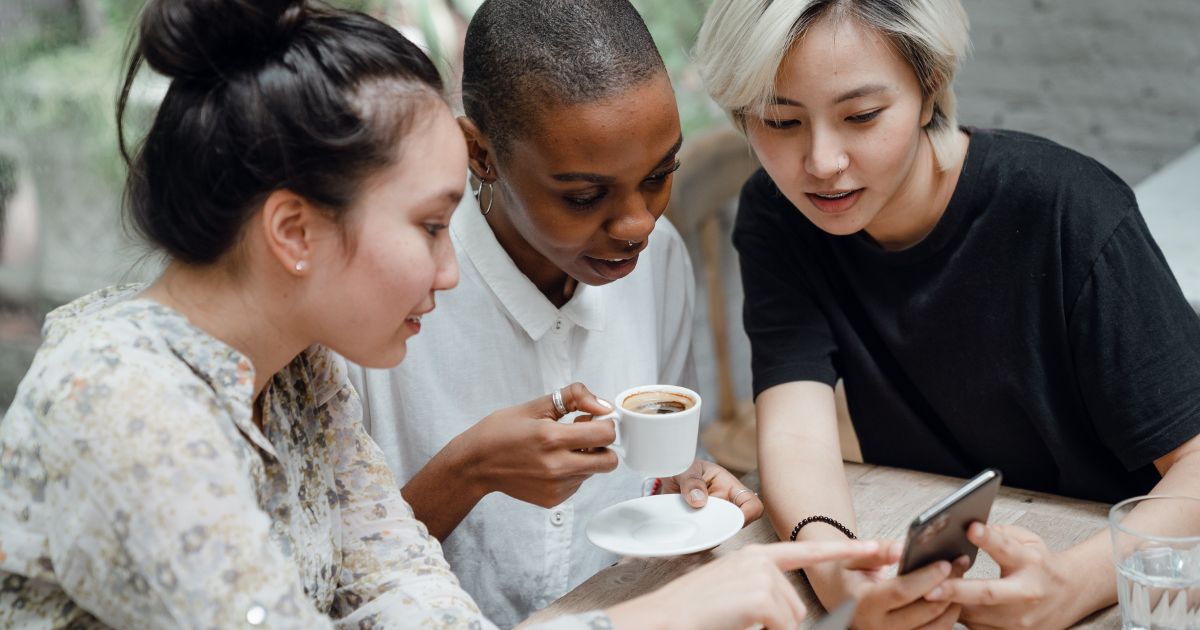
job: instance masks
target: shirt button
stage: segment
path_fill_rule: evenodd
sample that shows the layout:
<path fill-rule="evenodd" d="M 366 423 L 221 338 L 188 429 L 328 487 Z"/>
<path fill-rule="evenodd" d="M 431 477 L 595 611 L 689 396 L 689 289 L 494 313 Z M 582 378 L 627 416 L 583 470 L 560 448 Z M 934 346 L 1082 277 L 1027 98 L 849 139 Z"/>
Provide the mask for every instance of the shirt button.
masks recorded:
<path fill-rule="evenodd" d="M 561 510 L 556 510 L 552 512 L 550 519 L 551 523 L 556 526 L 561 526 L 565 521 L 565 513 Z"/>
<path fill-rule="evenodd" d="M 247 611 L 245 616 L 247 624 L 254 626 L 262 625 L 265 621 L 267 614 L 266 609 L 262 606 L 257 604 L 250 607 Z"/>
<path fill-rule="evenodd" d="M 562 321 L 560 320 L 556 320 L 555 325 L 554 327 L 555 331 L 560 331 L 562 327 Z"/>

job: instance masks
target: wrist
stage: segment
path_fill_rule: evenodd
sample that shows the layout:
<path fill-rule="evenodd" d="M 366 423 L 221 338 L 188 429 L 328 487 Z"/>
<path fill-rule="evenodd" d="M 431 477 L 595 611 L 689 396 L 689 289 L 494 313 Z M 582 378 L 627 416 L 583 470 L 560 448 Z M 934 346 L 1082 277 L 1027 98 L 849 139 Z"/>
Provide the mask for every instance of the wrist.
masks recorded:
<path fill-rule="evenodd" d="M 619 630 L 670 630 L 674 627 L 688 627 L 684 625 L 673 625 L 673 619 L 662 605 L 657 605 L 648 594 L 608 608 L 605 612 L 608 616 L 614 629 Z M 674 610 L 672 613 L 679 614 L 683 611 Z"/>
<path fill-rule="evenodd" d="M 481 473 L 481 460 L 474 448 L 474 443 L 467 431 L 453 438 L 434 458 L 430 463 L 435 464 L 445 473 L 440 478 L 448 481 L 447 492 L 461 492 L 476 502 L 496 490 L 491 486 L 489 477 Z"/>
<path fill-rule="evenodd" d="M 845 569 L 841 562 L 824 562 L 804 569 L 802 573 L 825 608 L 831 609 L 839 604 L 847 597 L 855 593 L 861 579 L 859 572 Z M 843 542 L 847 540 L 847 536 L 837 528 L 824 522 L 815 521 L 802 527 L 795 541 L 828 541 Z"/>
<path fill-rule="evenodd" d="M 1053 555 L 1048 564 L 1051 568 L 1061 592 L 1071 594 L 1062 607 L 1069 617 L 1062 620 L 1064 626 L 1072 624 L 1095 611 L 1117 603 L 1115 570 L 1108 551 L 1090 548 L 1094 546 L 1085 543 Z"/>

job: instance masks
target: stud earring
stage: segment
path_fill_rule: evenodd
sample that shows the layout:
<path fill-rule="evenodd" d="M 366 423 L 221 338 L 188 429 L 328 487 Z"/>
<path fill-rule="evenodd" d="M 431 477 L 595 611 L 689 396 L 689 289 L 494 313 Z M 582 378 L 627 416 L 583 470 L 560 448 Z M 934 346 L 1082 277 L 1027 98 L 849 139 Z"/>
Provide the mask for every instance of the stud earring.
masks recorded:
<path fill-rule="evenodd" d="M 294 266 L 294 270 L 299 273 L 306 271 L 308 267 L 308 263 L 304 259 L 296 262 Z"/>

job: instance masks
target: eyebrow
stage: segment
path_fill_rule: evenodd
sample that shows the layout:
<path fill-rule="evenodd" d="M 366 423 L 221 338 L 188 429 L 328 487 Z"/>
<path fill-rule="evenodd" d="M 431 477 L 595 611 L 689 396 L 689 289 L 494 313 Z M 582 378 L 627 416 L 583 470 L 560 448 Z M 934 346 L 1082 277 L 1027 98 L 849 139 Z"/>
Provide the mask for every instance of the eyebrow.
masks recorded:
<path fill-rule="evenodd" d="M 464 192 L 460 190 L 449 189 L 444 191 L 430 195 L 422 204 L 427 203 L 431 205 L 435 203 L 447 203 L 456 208 L 464 196 Z"/>
<path fill-rule="evenodd" d="M 888 85 L 880 84 L 868 84 L 848 91 L 836 97 L 832 103 L 839 104 L 846 101 L 878 93 L 889 89 Z M 776 96 L 772 100 L 772 104 L 790 106 L 805 107 L 802 103 L 789 98 Z"/>
<path fill-rule="evenodd" d="M 615 183 L 616 178 L 612 176 L 581 172 L 567 172 L 552 175 L 551 178 L 557 181 L 567 182 L 582 181 L 597 184 L 610 184 Z M 671 148 L 658 163 L 659 166 L 673 158 L 681 148 L 684 136 L 680 135 Z"/>

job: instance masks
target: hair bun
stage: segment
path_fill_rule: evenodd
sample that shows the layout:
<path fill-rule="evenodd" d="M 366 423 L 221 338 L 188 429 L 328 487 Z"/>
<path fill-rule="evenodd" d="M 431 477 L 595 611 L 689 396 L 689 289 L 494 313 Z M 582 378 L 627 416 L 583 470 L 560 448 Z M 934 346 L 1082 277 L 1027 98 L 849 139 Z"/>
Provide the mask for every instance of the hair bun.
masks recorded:
<path fill-rule="evenodd" d="M 140 24 L 140 50 L 146 61 L 154 70 L 170 78 L 197 80 L 214 77 L 259 64 L 289 41 L 290 36 L 303 22 L 306 15 L 304 0 L 150 0 L 143 12 Z"/>

